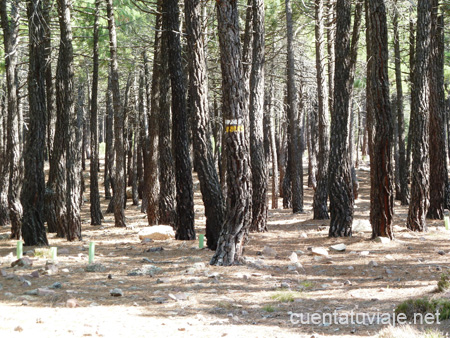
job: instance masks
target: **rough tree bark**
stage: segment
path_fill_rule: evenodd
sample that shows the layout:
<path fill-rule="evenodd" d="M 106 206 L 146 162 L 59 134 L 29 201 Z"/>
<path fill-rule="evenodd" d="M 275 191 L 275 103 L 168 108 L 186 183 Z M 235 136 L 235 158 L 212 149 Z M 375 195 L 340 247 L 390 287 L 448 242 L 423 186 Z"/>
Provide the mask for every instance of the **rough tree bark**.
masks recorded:
<path fill-rule="evenodd" d="M 265 28 L 264 21 L 265 17 L 264 4 L 264 0 L 252 0 L 252 4 L 253 12 L 252 16 L 253 20 L 253 49 L 252 64 L 250 80 L 250 103 L 249 107 L 250 123 L 250 148 L 252 175 L 252 222 L 250 227 L 250 231 L 262 232 L 267 231 L 268 194 L 267 167 L 264 151 L 264 134 L 263 127 L 264 105 L 264 95 L 265 75 L 264 71 L 265 63 Z"/>
<path fill-rule="evenodd" d="M 337 14 L 336 32 L 335 45 L 336 55 L 334 91 L 334 101 L 331 128 L 329 170 L 330 217 L 331 215 L 329 234 L 330 237 L 346 237 L 352 235 L 353 210 L 354 204 L 352 186 L 352 182 L 348 151 L 348 139 L 349 105 L 351 87 L 350 78 L 351 69 L 350 60 L 350 33 L 351 11 L 351 0 L 338 0 L 336 4 Z"/>
<path fill-rule="evenodd" d="M 186 107 L 185 84 L 181 54 L 181 42 L 179 30 L 179 15 L 178 0 L 165 0 L 163 3 L 163 35 L 167 35 L 169 72 L 171 83 L 172 105 L 173 118 L 172 121 L 173 145 L 175 161 L 176 193 L 176 220 L 175 224 L 176 232 L 175 238 L 181 240 L 195 240 L 194 217 L 193 186 L 189 150 L 188 127 L 188 119 Z"/>
<path fill-rule="evenodd" d="M 20 160 L 19 127 L 19 119 L 17 105 L 16 71 L 19 21 L 19 1 L 15 0 L 11 2 L 11 16 L 8 20 L 7 5 L 6 0 L 0 1 L 0 14 L 1 24 L 3 31 L 3 36 L 5 52 L 5 58 L 8 104 L 7 141 L 5 160 L 9 160 L 9 177 L 8 194 L 9 216 L 11 223 L 11 239 L 21 239 L 21 226 L 23 210 L 20 200 L 20 196 L 22 184 L 22 168 Z"/>
<path fill-rule="evenodd" d="M 438 16 L 439 0 L 432 0 L 431 25 L 431 35 L 432 37 L 430 49 L 430 66 L 428 75 L 429 87 L 429 143 L 430 165 L 430 204 L 427 213 L 427 218 L 434 219 L 443 219 L 446 206 L 446 187 L 448 180 L 446 144 L 445 115 L 444 67 L 444 51 L 443 22 L 441 22 L 441 16 Z"/>
<path fill-rule="evenodd" d="M 107 8 L 108 26 L 110 42 L 110 49 L 111 87 L 113 99 L 114 119 L 115 159 L 114 184 L 113 194 L 114 204 L 114 209 L 115 227 L 126 227 L 124 212 L 125 194 L 125 182 L 124 163 L 125 153 L 123 137 L 124 117 L 124 113 L 121 101 L 120 93 L 118 67 L 117 52 L 117 42 L 115 22 L 114 17 L 113 0 L 107 0 Z"/>
<path fill-rule="evenodd" d="M 195 159 L 205 211 L 206 221 L 206 235 L 208 248 L 215 250 L 222 226 L 225 210 L 225 205 L 217 172 L 215 168 L 211 142 L 211 128 L 209 118 L 207 70 L 206 63 L 205 46 L 202 34 L 201 9 L 201 0 L 193 0 L 185 2 L 185 9 L 186 27 L 189 49 L 189 95 L 194 122 L 193 129 Z"/>
<path fill-rule="evenodd" d="M 411 180 L 411 198 L 407 221 L 407 227 L 414 231 L 423 231 L 427 229 L 425 217 L 429 206 L 429 155 L 428 134 L 429 86 L 428 79 L 431 21 L 431 3 L 427 0 L 419 0 L 417 8 L 418 13 L 417 24 L 415 60 L 415 65 L 413 75 L 413 90 L 411 112 L 412 126 L 411 139 L 412 157 Z"/>
<path fill-rule="evenodd" d="M 398 196 L 402 205 L 408 205 L 409 201 L 408 170 L 407 171 L 406 155 L 404 131 L 404 104 L 402 80 L 401 65 L 400 40 L 398 22 L 398 17 L 399 15 L 397 6 L 397 0 L 395 0 L 393 22 L 394 38 L 394 54 L 395 66 L 396 88 L 396 103 L 397 125 L 398 151 L 398 168 L 400 183 L 400 196 Z"/>
<path fill-rule="evenodd" d="M 324 24 L 324 0 L 315 0 L 315 17 L 316 59 L 317 84 L 318 102 L 318 127 L 319 149 L 318 160 L 317 183 L 317 187 L 315 191 L 313 203 L 314 219 L 329 219 L 327 202 L 328 198 L 328 168 L 329 146 L 328 90 L 325 65 L 326 61 L 325 57 Z"/>
<path fill-rule="evenodd" d="M 287 117 L 289 122 L 288 153 L 288 170 L 290 171 L 290 175 L 292 194 L 292 205 L 293 213 L 303 212 L 303 169 L 302 158 L 298 155 L 302 153 L 299 148 L 299 125 L 298 96 L 295 81 L 295 65 L 294 52 L 293 29 L 292 9 L 290 0 L 285 0 L 286 21 L 287 31 L 287 113 Z"/>
<path fill-rule="evenodd" d="M 91 104 L 90 131 L 91 141 L 90 180 L 90 205 L 91 225 L 101 225 L 102 219 L 103 218 L 100 206 L 100 201 L 98 181 L 99 163 L 98 125 L 98 89 L 99 67 L 99 53 L 98 49 L 99 31 L 100 0 L 96 0 L 95 5 L 95 9 L 93 47 L 93 70 L 91 100 Z"/>
<path fill-rule="evenodd" d="M 221 59 L 223 107 L 223 113 L 226 120 L 226 131 L 224 143 L 226 147 L 227 165 L 227 206 L 224 224 L 218 243 L 217 249 L 209 264 L 227 266 L 237 263 L 241 260 L 251 221 L 251 176 L 249 150 L 244 131 L 244 123 L 247 112 L 242 109 L 245 98 L 245 92 L 242 74 L 242 69 L 237 2 L 233 0 L 217 0 L 217 9 L 220 51 Z"/>
<path fill-rule="evenodd" d="M 29 121 L 24 150 L 24 160 L 25 166 L 23 187 L 21 199 L 24 212 L 23 216 L 22 231 L 25 246 L 47 246 L 48 242 L 44 225 L 44 203 L 45 185 L 44 162 L 45 135 L 46 125 L 45 84 L 44 41 L 44 31 L 43 26 L 48 23 L 44 23 L 42 1 L 38 0 L 32 0 L 27 3 L 27 10 L 29 38 L 29 62 L 28 85 L 29 107 Z"/>
<path fill-rule="evenodd" d="M 370 76 L 371 86 L 370 105 L 375 108 L 370 110 L 374 115 L 372 119 L 374 126 L 373 142 L 371 148 L 370 160 L 371 168 L 371 189 L 370 220 L 372 227 L 372 238 L 381 236 L 393 239 L 393 227 L 394 185 L 392 149 L 393 131 L 393 117 L 391 111 L 389 96 L 388 57 L 388 38 L 386 12 L 384 0 L 369 0 L 367 9 L 369 21 L 368 25 L 370 42 L 371 43 L 368 67 L 371 67 Z"/>

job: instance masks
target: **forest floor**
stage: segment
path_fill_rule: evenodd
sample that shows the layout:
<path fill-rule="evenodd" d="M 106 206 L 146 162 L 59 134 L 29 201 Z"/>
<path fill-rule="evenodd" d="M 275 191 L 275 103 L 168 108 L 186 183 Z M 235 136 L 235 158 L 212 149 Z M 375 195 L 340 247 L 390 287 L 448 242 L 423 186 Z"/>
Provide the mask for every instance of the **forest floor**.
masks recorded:
<path fill-rule="evenodd" d="M 88 202 L 83 205 L 83 241 L 71 243 L 48 234 L 50 245 L 58 248 L 57 264 L 46 273 L 42 273 L 49 259 L 36 251 L 30 268 L 10 267 L 15 258 L 16 241 L 9 240 L 10 227 L 0 227 L 0 337 L 180 337 L 191 336 L 214 337 L 358 337 L 378 336 L 382 332 L 384 337 L 420 337 L 426 326 L 414 325 L 397 331 L 376 319 L 371 323 L 369 317 L 357 323 L 346 323 L 345 316 L 355 313 L 370 315 L 387 313 L 392 317 L 394 308 L 403 301 L 411 298 L 436 297 L 436 287 L 442 273 L 450 271 L 450 232 L 446 231 L 442 221 L 428 221 L 429 231 L 425 233 L 412 233 L 404 227 L 408 209 L 395 202 L 395 241 L 383 244 L 370 240 L 369 207 L 369 175 L 367 166 L 358 170 L 361 197 L 356 201 L 354 231 L 352 238 L 328 238 L 328 221 L 312 221 L 312 188 L 305 188 L 305 214 L 294 214 L 289 210 L 269 209 L 269 233 L 251 233 L 245 250 L 246 264 L 229 267 L 209 266 L 213 251 L 198 248 L 198 241 L 167 240 L 142 243 L 137 236 L 140 228 L 146 226 L 146 218 L 138 206 L 127 205 L 126 216 L 131 229 L 114 228 L 113 214 L 106 215 L 102 226 L 90 226 Z M 297 323 L 301 316 L 336 312 L 343 323 Z M 198 234 L 204 233 L 205 221 L 199 188 L 196 182 L 195 200 L 196 228 Z M 311 248 L 326 247 L 341 243 L 347 245 L 344 252 L 329 250 L 328 258 L 312 255 Z M 88 272 L 88 246 L 93 240 L 96 244 L 95 262 L 102 271 Z M 446 333 L 450 332 L 450 320 L 427 327 Z M 112 297 L 109 291 L 119 287 L 124 294 L 120 297 Z M 151 271 L 153 275 L 133 275 L 138 269 Z M 38 279 L 29 275 L 40 270 Z M 108 202 L 103 199 L 102 207 L 105 211 Z M 32 291 L 37 289 L 39 295 L 28 295 Z M 294 251 L 297 255 L 299 264 L 295 265 Z M 24 252 L 35 248 L 25 247 Z"/>

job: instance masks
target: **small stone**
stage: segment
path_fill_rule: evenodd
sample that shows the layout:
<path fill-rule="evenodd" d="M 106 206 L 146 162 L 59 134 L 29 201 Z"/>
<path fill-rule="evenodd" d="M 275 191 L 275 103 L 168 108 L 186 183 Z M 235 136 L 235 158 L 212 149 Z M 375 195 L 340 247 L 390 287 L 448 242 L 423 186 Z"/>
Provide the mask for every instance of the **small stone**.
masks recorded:
<path fill-rule="evenodd" d="M 69 249 L 65 248 L 58 248 L 58 253 L 59 255 L 68 254 L 70 253 Z"/>
<path fill-rule="evenodd" d="M 273 257 L 275 257 L 277 255 L 276 251 L 272 248 L 268 246 L 265 246 L 262 251 L 262 254 L 266 256 Z"/>
<path fill-rule="evenodd" d="M 56 282 L 54 283 L 48 288 L 53 289 L 58 289 L 62 288 L 62 284 L 60 282 Z"/>
<path fill-rule="evenodd" d="M 38 295 L 38 290 L 36 289 L 32 290 L 30 290 L 25 292 L 25 295 L 29 295 L 33 296 Z"/>
<path fill-rule="evenodd" d="M 349 280 L 347 280 L 344 282 L 344 286 L 345 285 L 351 286 L 352 284 L 353 283 Z"/>
<path fill-rule="evenodd" d="M 18 332 L 22 332 L 23 330 L 24 329 L 20 326 L 18 326 L 14 328 L 14 331 Z"/>
<path fill-rule="evenodd" d="M 352 266 L 348 266 L 348 270 L 354 270 L 354 267 Z"/>
<path fill-rule="evenodd" d="M 282 282 L 281 284 L 281 288 L 290 289 L 290 285 L 286 282 Z"/>
<path fill-rule="evenodd" d="M 437 253 L 440 255 L 445 255 L 446 254 L 445 251 L 441 250 L 440 249 Z"/>
<path fill-rule="evenodd" d="M 326 289 L 330 287 L 330 285 L 328 284 L 323 284 L 320 286 L 324 289 Z"/>
<path fill-rule="evenodd" d="M 378 243 L 385 244 L 387 244 L 391 242 L 391 240 L 387 237 L 376 237 L 374 241 Z"/>
<path fill-rule="evenodd" d="M 70 271 L 70 270 L 66 268 L 62 268 L 64 269 L 61 269 L 61 272 L 65 273 L 69 273 Z"/>
<path fill-rule="evenodd" d="M 304 255 L 305 253 L 305 252 L 301 250 L 297 250 L 294 252 L 298 255 Z"/>
<path fill-rule="evenodd" d="M 436 271 L 442 271 L 442 268 L 439 266 L 437 266 L 436 269 Z M 1 289 L 0 288 L 0 290 L 1 290 Z"/>
<path fill-rule="evenodd" d="M 369 267 L 377 267 L 378 265 L 379 264 L 375 261 L 370 261 L 368 264 Z"/>
<path fill-rule="evenodd" d="M 123 292 L 122 290 L 118 288 L 113 288 L 115 289 L 110 290 L 110 295 L 114 297 L 119 297 L 123 296 Z"/>
<path fill-rule="evenodd" d="M 289 257 L 290 262 L 293 263 L 297 263 L 298 261 L 298 257 L 296 252 L 292 252 L 290 256 Z"/>
<path fill-rule="evenodd" d="M 329 248 L 335 251 L 341 252 L 346 250 L 346 245 L 342 243 L 340 244 L 333 245 Z"/>
<path fill-rule="evenodd" d="M 415 249 L 411 246 L 408 246 L 407 248 L 408 250 L 412 250 Z"/>
<path fill-rule="evenodd" d="M 308 238 L 308 236 L 306 232 L 301 232 L 300 234 L 300 238 L 304 238 L 304 239 Z"/>
<path fill-rule="evenodd" d="M 35 255 L 35 254 L 34 250 L 29 250 L 27 251 L 23 254 L 29 257 L 34 257 Z"/>
<path fill-rule="evenodd" d="M 313 247 L 311 250 L 313 255 L 325 257 L 328 257 L 328 250 L 322 247 Z"/>
<path fill-rule="evenodd" d="M 387 268 L 385 270 L 388 275 L 393 274 L 393 271 Z"/>
<path fill-rule="evenodd" d="M 162 304 L 167 303 L 167 298 L 161 297 L 155 297 L 153 300 L 158 304 Z"/>
<path fill-rule="evenodd" d="M 206 276 L 209 278 L 216 278 L 220 277 L 220 274 L 218 272 L 214 272 L 209 274 Z"/>
<path fill-rule="evenodd" d="M 164 248 L 162 247 L 152 247 L 154 248 L 150 248 L 145 251 L 146 252 L 160 252 L 164 250 Z"/>
<path fill-rule="evenodd" d="M 50 276 L 53 275 L 57 274 L 59 270 L 57 266 L 54 264 L 50 264 L 46 265 L 45 269 L 45 273 Z"/>
<path fill-rule="evenodd" d="M 368 251 L 361 251 L 360 254 L 362 256 L 368 256 L 370 252 Z"/>
<path fill-rule="evenodd" d="M 22 306 L 26 306 L 30 304 L 29 303 L 27 300 L 23 300 L 22 302 Z"/>
<path fill-rule="evenodd" d="M 45 296 L 55 294 L 55 292 L 56 291 L 45 288 L 38 288 L 37 291 L 37 295 L 40 296 Z"/>
<path fill-rule="evenodd" d="M 395 260 L 393 256 L 389 254 L 385 256 L 386 259 L 391 260 Z"/>
<path fill-rule="evenodd" d="M 23 267 L 27 268 L 32 266 L 33 264 L 33 263 L 30 258 L 26 257 L 22 257 L 22 258 L 15 261 L 11 263 L 11 266 L 14 267 L 16 266 Z"/>
<path fill-rule="evenodd" d="M 29 287 L 31 286 L 31 282 L 25 279 L 22 281 L 22 287 Z"/>
<path fill-rule="evenodd" d="M 40 277 L 39 272 L 38 270 L 34 271 L 29 275 L 33 278 L 38 278 Z"/>
<path fill-rule="evenodd" d="M 198 262 L 193 264 L 193 268 L 198 270 L 205 269 L 205 264 L 202 262 Z"/>
<path fill-rule="evenodd" d="M 6 277 L 8 274 L 4 269 L 0 269 L 0 274 L 2 277 Z"/>
<path fill-rule="evenodd" d="M 66 301 L 66 307 L 70 308 L 74 308 L 78 306 L 78 301 L 75 299 L 70 299 Z"/>
<path fill-rule="evenodd" d="M 112 274 L 108 274 L 107 278 L 110 279 L 114 278 L 113 277 Z"/>
<path fill-rule="evenodd" d="M 106 267 L 103 265 L 99 263 L 92 263 L 94 264 L 89 264 L 85 269 L 86 272 L 102 272 L 106 271 Z"/>

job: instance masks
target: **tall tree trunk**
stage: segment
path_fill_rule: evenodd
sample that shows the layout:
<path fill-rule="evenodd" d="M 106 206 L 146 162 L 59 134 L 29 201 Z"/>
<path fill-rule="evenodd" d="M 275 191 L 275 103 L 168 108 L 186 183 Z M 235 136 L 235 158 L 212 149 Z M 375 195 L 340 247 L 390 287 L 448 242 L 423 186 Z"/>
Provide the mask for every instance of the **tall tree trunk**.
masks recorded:
<path fill-rule="evenodd" d="M 217 10 L 222 76 L 223 113 L 226 120 L 225 141 L 227 161 L 227 206 L 224 224 L 218 243 L 217 249 L 210 263 L 214 265 L 222 265 L 226 266 L 234 264 L 241 260 L 251 221 L 251 178 L 249 148 L 243 128 L 247 113 L 241 108 L 245 98 L 245 86 L 242 75 L 242 69 L 237 2 L 233 0 L 217 0 Z"/>
<path fill-rule="evenodd" d="M 370 0 L 366 9 L 370 20 L 368 24 L 370 42 L 371 44 L 369 58 L 370 76 L 367 81 L 371 81 L 370 88 L 371 92 L 369 105 L 376 108 L 376 113 L 372 108 L 374 128 L 373 142 L 370 155 L 371 171 L 371 198 L 370 219 L 372 227 L 372 238 L 379 236 L 393 238 L 393 230 L 392 226 L 394 199 L 394 183 L 392 159 L 393 121 L 390 104 L 389 95 L 388 60 L 388 38 L 386 12 L 384 0 Z"/>
<path fill-rule="evenodd" d="M 52 67 L 52 61 L 51 63 L 52 54 L 51 25 L 44 25 L 45 47 L 45 73 L 46 95 L 47 121 L 47 135 L 46 146 L 47 158 L 50 159 L 55 135 L 55 123 L 56 119 L 55 108 L 55 91 L 53 82 Z M 51 12 L 54 4 L 54 0 L 44 0 L 43 9 L 43 14 L 45 22 L 50 22 L 51 18 Z"/>
<path fill-rule="evenodd" d="M 114 110 L 112 105 L 111 77 L 109 73 L 108 79 L 108 83 L 106 93 L 106 116 L 105 139 L 105 166 L 104 177 L 105 195 L 105 199 L 111 199 L 107 209 L 106 213 L 110 213 L 113 212 L 113 206 L 114 204 L 111 193 L 111 189 L 114 189 L 113 180 L 114 156 L 114 136 L 113 138 L 114 130 Z"/>
<path fill-rule="evenodd" d="M 264 0 L 253 0 L 253 48 L 252 64 L 250 82 L 250 103 L 249 107 L 250 123 L 250 147 L 252 178 L 252 189 L 253 193 L 252 200 L 252 223 L 250 227 L 250 231 L 262 232 L 267 231 L 267 223 L 268 201 L 267 196 L 268 190 L 267 163 L 265 159 L 264 148 L 264 134 L 263 127 L 264 105 L 264 95 L 265 75 L 264 71 L 265 61 L 265 28 L 264 21 L 265 17 L 264 4 Z"/>
<path fill-rule="evenodd" d="M 272 209 L 278 209 L 279 185 L 279 168 L 278 155 L 276 141 L 276 135 L 275 118 L 273 115 L 273 107 L 274 85 L 274 76 L 271 76 L 269 88 L 268 106 L 268 112 L 270 120 L 270 124 L 269 128 L 270 134 L 270 147 L 272 158 L 272 206 L 271 204 Z M 273 69 L 273 62 L 272 67 Z"/>
<path fill-rule="evenodd" d="M 98 127 L 98 89 L 99 67 L 99 53 L 98 49 L 99 31 L 100 0 L 96 0 L 95 5 L 94 31 L 93 42 L 93 66 L 92 89 L 90 126 L 91 146 L 90 177 L 90 205 L 91 225 L 101 225 L 102 215 L 100 204 L 99 188 L 98 183 L 99 161 Z"/>
<path fill-rule="evenodd" d="M 412 4 L 410 10 L 409 35 L 409 65 L 410 71 L 409 76 L 411 104 L 411 109 L 413 104 L 413 98 L 415 95 L 414 81 L 415 59 L 416 49 L 415 24 L 412 13 L 414 7 Z M 414 115 L 410 113 L 410 117 L 408 133 L 408 141 L 406 153 L 406 160 L 407 174 L 408 184 L 411 180 L 411 160 L 412 144 L 414 124 Z"/>
<path fill-rule="evenodd" d="M 396 103 L 397 125 L 398 149 L 398 168 L 400 183 L 400 196 L 399 196 L 402 205 L 408 205 L 409 201 L 408 171 L 406 160 L 405 140 L 404 133 L 404 103 L 402 81 L 401 64 L 400 43 L 400 39 L 398 23 L 398 17 L 399 15 L 397 6 L 395 5 L 394 12 L 393 23 L 394 37 L 394 50 L 396 85 Z M 395 0 L 395 4 L 397 5 L 397 0 Z"/>
<path fill-rule="evenodd" d="M 215 168 L 211 142 L 211 127 L 209 119 L 208 102 L 208 89 L 205 47 L 202 34 L 201 15 L 201 0 L 193 0 L 185 2 L 185 8 L 186 26 L 189 49 L 189 93 L 194 121 L 193 131 L 195 158 L 203 201 L 205 207 L 207 247 L 213 250 L 217 249 L 217 243 L 223 223 L 225 210 L 225 205 L 218 176 Z"/>
<path fill-rule="evenodd" d="M 417 9 L 418 11 L 416 45 L 415 62 L 413 77 L 413 90 L 411 111 L 412 127 L 412 157 L 411 180 L 411 199 L 408 212 L 407 227 L 414 231 L 422 231 L 426 230 L 426 223 L 425 218 L 429 205 L 429 156 L 428 133 L 429 87 L 428 78 L 431 23 L 431 5 L 430 1 L 424 0 L 419 0 Z"/>
<path fill-rule="evenodd" d="M 48 245 L 48 242 L 44 225 L 44 201 L 45 185 L 44 162 L 45 134 L 46 127 L 45 82 L 44 42 L 44 31 L 43 26 L 48 24 L 44 22 L 43 14 L 42 1 L 38 0 L 30 0 L 27 4 L 27 10 L 29 37 L 29 65 L 28 84 L 29 106 L 29 120 L 24 151 L 24 161 L 25 165 L 24 176 L 24 181 L 21 199 L 24 212 L 23 216 L 22 233 L 25 246 L 33 246 Z"/>
<path fill-rule="evenodd" d="M 430 65 L 428 76 L 429 86 L 429 112 L 430 116 L 429 129 L 430 178 L 430 204 L 427 213 L 427 218 L 434 219 L 443 219 L 446 202 L 445 198 L 446 186 L 448 181 L 446 145 L 445 114 L 444 68 L 443 31 L 443 23 L 438 15 L 439 0 L 432 0 L 431 30 Z"/>
<path fill-rule="evenodd" d="M 76 239 L 81 240 L 80 192 L 81 168 L 81 134 L 80 125 L 75 107 L 73 60 L 72 33 L 71 24 L 70 4 L 65 0 L 58 1 L 58 8 L 60 32 L 60 41 L 57 71 L 57 78 L 59 95 L 57 103 L 64 119 L 65 140 L 66 162 L 66 194 L 64 197 L 66 208 L 66 218 L 64 224 L 66 231 L 67 240 L 72 241 Z"/>
<path fill-rule="evenodd" d="M 160 82 L 159 115 L 159 136 L 158 140 L 159 160 L 159 177 L 160 183 L 159 206 L 160 223 L 175 226 L 176 190 L 175 183 L 174 160 L 173 160 L 171 131 L 171 112 L 169 98 L 169 91 L 170 85 L 168 76 L 161 76 Z M 167 36 L 163 34 L 161 44 L 161 74 L 168 74 L 168 61 L 167 57 L 168 53 L 167 40 Z M 152 110 L 154 105 L 152 100 Z"/>
<path fill-rule="evenodd" d="M 351 69 L 350 60 L 351 56 L 350 41 L 351 0 L 338 0 L 336 4 L 337 13 L 336 34 L 335 44 L 336 56 L 334 92 L 334 103 L 331 126 L 329 175 L 330 212 L 331 216 L 329 234 L 330 237 L 346 237 L 352 235 L 353 210 L 354 204 L 352 186 L 351 171 L 348 153 L 348 139 L 349 105 L 351 88 L 350 77 Z"/>
<path fill-rule="evenodd" d="M 1 102 L 0 117 L 0 226 L 6 226 L 9 222 L 8 190 L 8 173 L 9 165 L 6 151 L 7 141 L 6 139 L 7 135 L 6 129 L 7 131 L 7 118 L 6 99 L 3 93 L 0 98 Z"/>
<path fill-rule="evenodd" d="M 176 194 L 176 239 L 183 240 L 195 240 L 194 217 L 193 186 L 190 157 L 189 153 L 188 122 L 185 94 L 186 93 L 181 54 L 181 48 L 178 0 L 165 0 L 163 3 L 163 26 L 164 30 L 163 34 L 167 35 L 169 72 L 171 81 L 172 107 L 173 117 L 172 121 L 173 143 L 177 147 L 173 147 L 175 160 Z"/>
<path fill-rule="evenodd" d="M 8 108 L 7 139 L 6 155 L 5 159 L 9 159 L 9 177 L 8 194 L 9 216 L 11 223 L 11 239 L 21 239 L 21 226 L 23 211 L 20 196 L 22 184 L 22 167 L 20 161 L 19 126 L 19 121 L 17 102 L 16 71 L 19 21 L 19 2 L 16 0 L 11 3 L 11 18 L 8 19 L 6 0 L 0 1 L 0 15 L 3 34 L 5 53 L 6 78 L 7 82 Z"/>
<path fill-rule="evenodd" d="M 303 178 L 301 175 L 303 171 L 302 157 L 298 155 L 301 153 L 299 147 L 299 125 L 298 96 L 295 81 L 295 68 L 292 13 L 291 0 L 285 0 L 286 19 L 287 31 L 287 117 L 289 122 L 288 151 L 288 160 L 292 190 L 292 205 L 293 213 L 303 212 Z"/>
<path fill-rule="evenodd" d="M 113 99 L 114 117 L 115 161 L 114 184 L 113 195 L 114 203 L 114 209 L 115 227 L 126 227 L 124 211 L 125 195 L 125 172 L 124 163 L 125 153 L 123 137 L 124 119 L 124 113 L 121 101 L 120 93 L 118 69 L 117 50 L 117 41 L 113 5 L 113 0 L 107 0 L 107 10 L 108 24 L 110 43 L 110 53 L 111 61 L 110 65 L 111 71 L 111 87 Z"/>
<path fill-rule="evenodd" d="M 317 84 L 318 102 L 318 129 L 319 147 L 318 160 L 317 183 L 317 187 L 315 191 L 313 203 L 314 219 L 329 219 L 327 202 L 328 198 L 328 168 L 329 146 L 328 91 L 325 69 L 325 63 L 324 18 L 324 0 L 315 0 L 315 15 L 316 61 Z"/>
<path fill-rule="evenodd" d="M 336 27 L 336 0 L 327 0 L 327 41 L 328 61 L 327 65 L 328 71 L 328 101 L 329 103 L 328 106 L 331 117 L 333 115 L 334 107 L 334 99 L 335 69 L 336 53 L 335 49 Z"/>

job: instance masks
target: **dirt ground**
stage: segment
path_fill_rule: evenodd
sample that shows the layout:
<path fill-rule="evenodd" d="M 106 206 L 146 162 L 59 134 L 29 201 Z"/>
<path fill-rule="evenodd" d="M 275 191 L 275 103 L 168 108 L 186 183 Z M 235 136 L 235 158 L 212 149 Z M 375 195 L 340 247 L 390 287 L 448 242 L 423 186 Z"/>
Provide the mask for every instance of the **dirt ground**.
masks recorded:
<path fill-rule="evenodd" d="M 383 245 L 370 240 L 368 178 L 368 167 L 362 167 L 358 172 L 360 183 L 360 198 L 356 201 L 355 226 L 357 230 L 352 238 L 328 238 L 328 221 L 312 221 L 312 188 L 305 188 L 305 213 L 295 215 L 289 210 L 269 209 L 269 233 L 251 233 L 245 252 L 248 263 L 239 266 L 227 267 L 208 266 L 213 251 L 198 248 L 198 241 L 182 241 L 170 240 L 142 243 L 138 237 L 139 230 L 146 225 L 146 218 L 138 206 L 129 205 L 126 211 L 127 223 L 135 228 L 115 228 L 112 214 L 106 215 L 102 227 L 90 226 L 88 202 L 83 207 L 83 241 L 70 243 L 49 234 L 50 245 L 58 248 L 57 267 L 50 275 L 43 272 L 49 257 L 31 257 L 33 265 L 28 268 L 10 267 L 15 258 L 16 241 L 8 240 L 9 227 L 0 228 L 0 268 L 5 276 L 0 275 L 0 337 L 126 337 L 183 337 L 187 336 L 218 337 L 360 337 L 375 336 L 388 326 L 383 322 L 303 324 L 290 321 L 310 314 L 337 313 L 392 314 L 394 306 L 407 299 L 434 295 L 441 273 L 450 272 L 450 233 L 445 230 L 443 221 L 429 221 L 429 231 L 425 233 L 412 233 L 405 228 L 407 209 L 396 202 L 395 214 L 395 241 Z M 197 182 L 195 211 L 197 234 L 204 233 L 205 219 Z M 347 245 L 344 252 L 329 250 L 329 257 L 312 256 L 311 248 L 326 247 L 340 243 Z M 89 242 L 96 242 L 95 261 L 104 271 L 87 272 Z M 50 294 L 26 295 L 32 290 L 48 288 L 57 282 L 61 283 Z M 450 332 L 449 320 L 430 326 L 444 333 Z M 151 268 L 154 275 L 134 275 L 137 270 Z M 109 292 L 120 287 L 124 296 L 114 298 Z M 294 251 L 298 257 L 297 267 L 289 258 Z M 34 271 L 40 271 L 38 279 L 28 276 Z M 102 200 L 102 207 L 105 211 L 108 201 Z M 25 247 L 24 252 L 35 248 Z"/>

